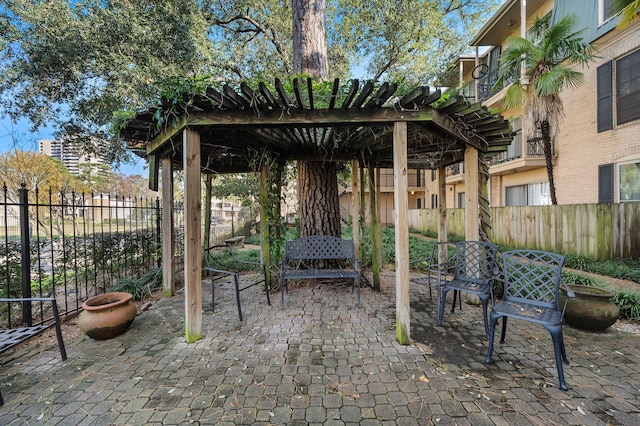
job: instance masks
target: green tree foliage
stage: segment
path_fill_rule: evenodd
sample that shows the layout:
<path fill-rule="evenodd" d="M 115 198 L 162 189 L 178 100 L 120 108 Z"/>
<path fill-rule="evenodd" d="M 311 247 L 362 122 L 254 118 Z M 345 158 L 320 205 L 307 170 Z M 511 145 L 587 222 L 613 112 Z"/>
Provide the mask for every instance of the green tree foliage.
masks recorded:
<path fill-rule="evenodd" d="M 504 87 L 506 79 L 510 78 L 524 62 L 524 74 L 508 87 L 503 102 L 505 108 L 523 106 L 523 128 L 526 132 L 527 139 L 531 138 L 538 129 L 541 130 L 550 188 L 551 203 L 557 205 L 553 175 L 552 152 L 552 143 L 559 129 L 564 113 L 560 92 L 566 87 L 575 88 L 583 82 L 583 73 L 574 66 L 586 66 L 595 59 L 595 50 L 581 36 L 581 30 L 576 30 L 577 19 L 576 15 L 567 15 L 551 26 L 549 14 L 542 18 L 536 18 L 530 32 L 530 38 L 512 37 L 507 39 L 508 47 L 501 57 L 502 65 L 499 80 L 494 87 Z"/>
<path fill-rule="evenodd" d="M 467 50 L 470 39 L 495 9 L 499 1 L 454 0 L 450 1 L 408 0 L 337 0 L 338 5 L 334 22 L 339 23 L 335 28 L 329 29 L 330 39 L 342 46 L 344 51 L 349 52 L 354 62 L 365 66 L 368 77 L 375 80 L 393 81 L 410 85 L 431 83 L 444 72 L 455 56 Z"/>
<path fill-rule="evenodd" d="M 113 126 L 129 117 L 123 110 L 135 111 L 156 105 L 163 91 L 162 81 L 177 76 L 182 79 L 205 75 L 207 85 L 221 81 L 266 80 L 293 74 L 291 2 L 278 0 L 152 0 L 0 0 L 0 113 L 15 119 L 28 117 L 36 130 L 46 124 L 54 125 L 60 135 L 79 138 L 88 151 L 101 151 L 117 162 L 128 157 Z M 499 0 L 327 0 L 327 34 L 330 77 L 347 78 L 366 65 L 366 78 L 414 83 L 430 83 L 454 55 L 461 53 L 470 37 L 495 9 Z M 97 146 L 91 136 L 110 141 L 107 145 Z"/>
<path fill-rule="evenodd" d="M 79 183 L 68 171 L 64 165 L 59 161 L 48 156 L 30 151 L 24 151 L 16 150 L 6 152 L 0 155 L 0 181 L 8 187 L 8 196 L 14 203 L 18 200 L 17 195 L 17 191 L 23 183 L 26 185 L 26 189 L 33 191 L 37 188 L 41 189 L 41 196 L 45 196 L 47 188 L 55 192 L 69 190 Z"/>
<path fill-rule="evenodd" d="M 111 141 L 111 146 L 97 146 L 89 139 L 82 140 L 87 150 L 98 149 L 110 154 L 113 160 L 121 159 L 124 151 L 109 126 L 116 110 L 147 107 L 158 92 L 155 83 L 171 75 L 198 73 L 206 72 L 211 63 L 207 23 L 196 2 L 188 0 L 163 0 L 155 1 L 133 0 L 89 0 L 78 2 L 58 0 L 33 1 L 29 0 L 0 0 L 0 26 L 2 33 L 0 72 L 0 105 L 12 118 L 29 117 L 35 129 L 52 122 L 61 134 L 86 136 L 92 134 Z"/>
<path fill-rule="evenodd" d="M 212 195 L 217 198 L 222 199 L 234 198 L 240 200 L 241 204 L 246 207 L 253 207 L 259 195 L 259 181 L 257 173 L 246 173 L 244 174 L 219 175 L 214 178 L 212 189 Z"/>

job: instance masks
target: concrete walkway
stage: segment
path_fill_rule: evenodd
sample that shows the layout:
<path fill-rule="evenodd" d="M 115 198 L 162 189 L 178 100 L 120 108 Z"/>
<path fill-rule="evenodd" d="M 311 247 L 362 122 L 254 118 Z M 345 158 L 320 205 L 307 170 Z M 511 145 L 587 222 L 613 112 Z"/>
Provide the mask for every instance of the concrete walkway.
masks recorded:
<path fill-rule="evenodd" d="M 392 275 L 385 277 L 382 294 L 364 288 L 362 308 L 357 310 L 355 295 L 346 287 L 327 284 L 293 288 L 288 295 L 286 309 L 281 310 L 278 296 L 271 307 L 257 288 L 242 292 L 244 322 L 239 322 L 231 293 L 221 295 L 215 314 L 211 313 L 205 286 L 204 338 L 195 344 L 184 343 L 184 299 L 182 295 L 160 301 L 138 316 L 127 333 L 107 341 L 94 341 L 81 335 L 65 339 L 69 360 L 61 363 L 55 343 L 29 345 L 20 356 L 10 355 L 0 358 L 1 385 L 6 405 L 0 408 L 0 424 L 95 425 L 187 424 L 368 425 L 544 425 L 569 424 L 582 425 L 640 425 L 640 336 L 610 330 L 592 334 L 565 326 L 565 337 L 570 364 L 564 368 L 569 392 L 559 391 L 550 336 L 543 328 L 511 320 L 505 345 L 495 344 L 494 365 L 485 365 L 486 347 L 479 306 L 463 305 L 463 310 L 445 314 L 443 326 L 435 325 L 434 304 L 425 288 L 411 287 L 412 346 L 400 346 L 395 339 L 395 282 Z"/>

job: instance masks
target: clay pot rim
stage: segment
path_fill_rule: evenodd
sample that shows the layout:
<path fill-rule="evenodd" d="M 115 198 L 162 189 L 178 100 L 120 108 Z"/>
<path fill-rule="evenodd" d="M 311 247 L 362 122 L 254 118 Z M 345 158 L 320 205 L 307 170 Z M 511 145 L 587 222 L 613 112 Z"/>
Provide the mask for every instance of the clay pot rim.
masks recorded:
<path fill-rule="evenodd" d="M 577 284 L 567 284 L 575 293 L 588 296 L 605 297 L 610 298 L 615 296 L 615 294 L 609 290 L 601 287 L 585 285 Z M 561 287 L 562 293 L 566 292 L 565 289 Z"/>
<path fill-rule="evenodd" d="M 111 292 L 95 296 L 88 299 L 82 304 L 82 309 L 89 311 L 97 311 L 111 308 L 127 304 L 133 298 L 132 294 L 124 292 Z"/>

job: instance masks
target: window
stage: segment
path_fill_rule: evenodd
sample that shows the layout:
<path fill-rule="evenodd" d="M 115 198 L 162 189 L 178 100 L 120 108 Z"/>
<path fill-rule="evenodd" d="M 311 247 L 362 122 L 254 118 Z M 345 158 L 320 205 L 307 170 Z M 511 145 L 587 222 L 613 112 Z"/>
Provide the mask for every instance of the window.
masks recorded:
<path fill-rule="evenodd" d="M 598 132 L 609 130 L 613 128 L 613 102 L 615 98 L 615 112 L 617 125 L 640 119 L 640 49 L 613 62 L 606 63 L 598 67 L 597 72 L 597 124 Z M 615 67 L 615 82 L 612 78 L 614 74 Z"/>
<path fill-rule="evenodd" d="M 617 125 L 638 119 L 640 119 L 640 49 L 616 61 L 616 101 Z"/>
<path fill-rule="evenodd" d="M 618 168 L 619 176 L 619 198 L 620 202 L 636 201 L 640 201 L 640 162 L 619 164 Z"/>
<path fill-rule="evenodd" d="M 438 198 L 437 194 L 431 194 L 431 208 L 434 209 L 438 207 Z"/>
<path fill-rule="evenodd" d="M 599 25 L 603 24 L 609 20 L 614 16 L 613 1 L 611 0 L 598 0 L 598 19 Z"/>
<path fill-rule="evenodd" d="M 461 192 L 457 194 L 457 208 L 466 208 L 466 205 L 465 192 Z"/>
<path fill-rule="evenodd" d="M 551 204 L 549 188 L 548 182 L 544 182 L 540 183 L 505 187 L 506 206 L 549 205 Z"/>

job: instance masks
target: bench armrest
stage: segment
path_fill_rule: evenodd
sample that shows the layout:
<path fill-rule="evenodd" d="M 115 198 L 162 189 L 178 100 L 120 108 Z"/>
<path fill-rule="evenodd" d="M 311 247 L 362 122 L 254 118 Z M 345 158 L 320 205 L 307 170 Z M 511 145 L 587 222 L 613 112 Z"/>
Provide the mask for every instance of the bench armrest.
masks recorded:
<path fill-rule="evenodd" d="M 55 302 L 55 298 L 49 297 L 39 297 L 25 298 L 21 297 L 19 298 L 0 298 L 0 303 L 13 302 L 21 302 L 34 301 Z"/>
<path fill-rule="evenodd" d="M 240 263 L 249 265 L 253 265 L 263 267 L 264 265 L 260 262 L 244 260 L 235 260 L 236 263 Z"/>
<path fill-rule="evenodd" d="M 455 262 L 446 261 L 445 262 L 437 263 L 433 263 L 428 265 L 428 269 L 433 272 L 444 271 L 444 272 L 448 272 L 454 269 L 455 267 Z"/>
<path fill-rule="evenodd" d="M 203 270 L 214 273 L 231 276 L 236 274 L 236 272 L 235 272 L 224 270 L 217 269 L 208 267 L 204 267 Z"/>
<path fill-rule="evenodd" d="M 568 284 L 567 284 L 562 280 L 561 279 L 560 283 L 564 288 L 565 292 L 566 291 L 568 299 L 569 298 L 575 298 L 575 294 L 573 290 L 570 288 Z"/>

